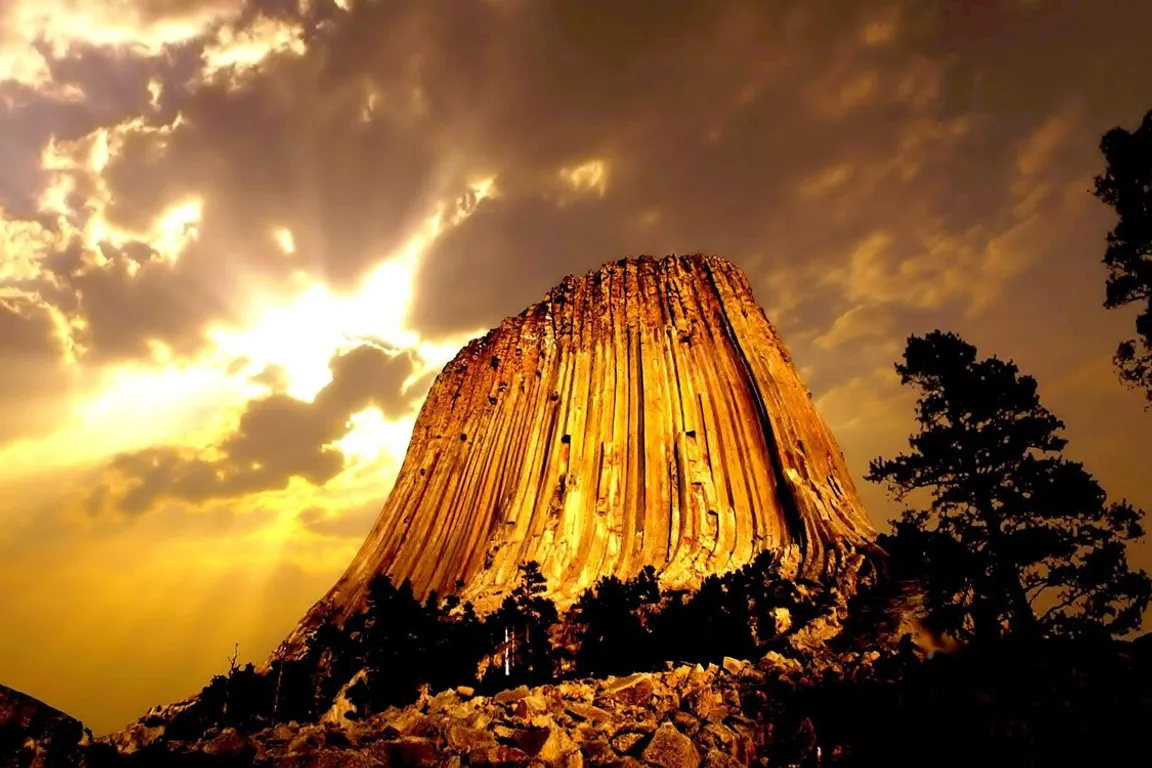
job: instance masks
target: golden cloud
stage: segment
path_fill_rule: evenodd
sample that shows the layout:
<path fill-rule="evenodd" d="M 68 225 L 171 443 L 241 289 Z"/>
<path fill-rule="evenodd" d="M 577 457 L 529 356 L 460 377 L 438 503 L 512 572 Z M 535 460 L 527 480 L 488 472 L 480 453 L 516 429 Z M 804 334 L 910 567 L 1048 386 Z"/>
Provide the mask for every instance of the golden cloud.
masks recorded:
<path fill-rule="evenodd" d="M 13 0 L 0 16 L 0 82 L 13 81 L 36 88 L 52 88 L 51 59 L 66 56 L 76 46 L 126 49 L 145 55 L 159 55 L 166 46 L 187 42 L 203 35 L 223 22 L 235 20 L 243 10 L 243 5 L 226 0 L 51 0 Z"/>
<path fill-rule="evenodd" d="M 562 168 L 559 172 L 560 178 L 575 191 L 591 193 L 603 197 L 607 189 L 608 165 L 603 159 L 592 159 L 574 166 Z"/>
<path fill-rule="evenodd" d="M 302 55 L 307 48 L 301 36 L 302 30 L 299 25 L 280 19 L 259 17 L 247 28 L 225 27 L 205 49 L 203 76 L 210 77 L 226 72 L 231 78 L 239 78 L 250 73 L 272 55 Z"/>
<path fill-rule="evenodd" d="M 357 432 L 372 424 L 365 413 L 370 407 L 389 420 L 407 416 L 419 393 L 404 388 L 416 368 L 416 359 L 409 354 L 363 345 L 331 360 L 332 379 L 310 402 L 276 392 L 247 402 L 231 431 L 208 446 L 198 449 L 174 446 L 149 448 L 116 456 L 109 464 L 104 478 L 88 495 L 88 510 L 93 514 L 139 515 L 151 509 L 159 500 L 172 498 L 194 503 L 220 498 L 232 498 L 286 488 L 294 477 L 320 487 L 341 473 L 346 468 L 346 456 L 340 449 L 341 442 L 355 458 L 367 458 L 363 442 L 357 447 Z"/>
<path fill-rule="evenodd" d="M 825 351 L 870 338 L 890 339 L 895 320 L 886 308 L 880 305 L 864 304 L 855 306 L 838 316 L 826 331 L 814 339 L 815 345 Z"/>

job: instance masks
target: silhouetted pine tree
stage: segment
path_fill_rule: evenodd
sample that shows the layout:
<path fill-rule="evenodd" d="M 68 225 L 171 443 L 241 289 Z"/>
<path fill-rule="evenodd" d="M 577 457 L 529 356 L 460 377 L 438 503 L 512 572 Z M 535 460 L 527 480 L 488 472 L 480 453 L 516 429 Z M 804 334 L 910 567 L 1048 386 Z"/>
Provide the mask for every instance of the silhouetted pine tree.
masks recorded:
<path fill-rule="evenodd" d="M 631 582 L 624 582 L 613 575 L 600 579 L 594 587 L 585 591 L 575 605 L 570 619 L 584 626 L 575 660 L 575 673 L 580 676 L 597 676 L 626 674 L 653 667 L 649 644 L 651 637 L 643 623 L 639 613 L 645 594 Z"/>
<path fill-rule="evenodd" d="M 545 581 L 537 563 L 531 561 L 520 566 L 520 580 L 516 588 L 507 596 L 498 609 L 488 616 L 484 624 L 490 648 L 502 647 L 501 653 L 509 656 L 508 671 L 506 675 L 503 665 L 489 667 L 482 683 L 486 690 L 523 684 L 536 685 L 551 681 L 555 678 L 556 657 L 549 634 L 550 628 L 560 620 L 554 602 L 543 596 Z"/>
<path fill-rule="evenodd" d="M 437 620 L 414 596 L 410 582 L 406 580 L 396 588 L 388 576 L 379 573 L 370 583 L 364 618 L 361 664 L 365 674 L 365 681 L 356 686 L 353 700 L 362 714 L 381 711 L 389 706 L 406 704 L 414 700 L 427 673 L 428 650 Z M 346 682 L 356 670 L 349 669 Z"/>
<path fill-rule="evenodd" d="M 439 690 L 461 685 L 473 685 L 477 682 L 478 667 L 481 659 L 492 650 L 486 638 L 483 625 L 470 602 L 462 604 L 457 596 L 452 595 L 445 599 L 440 611 L 439 624 L 440 630 L 436 638 L 435 658 L 429 681 L 433 688 Z"/>
<path fill-rule="evenodd" d="M 1082 634 L 1102 630 L 1116 635 L 1136 628 L 1152 594 L 1152 579 L 1128 567 L 1125 544 L 1143 537 L 1142 512 L 1123 502 L 1108 504 L 1104 490 L 1082 466 L 1061 456 L 1063 423 L 1040 404 L 1035 379 L 1020 375 L 1015 364 L 992 358 L 978 361 L 976 349 L 954 334 L 935 331 L 924 337 L 910 336 L 902 363 L 895 367 L 903 382 L 921 391 L 917 407 L 918 432 L 910 438 L 911 453 L 871 462 L 868 480 L 885 484 L 897 500 L 928 505 L 907 507 L 895 535 L 902 562 L 921 565 L 930 611 L 955 634 L 998 639 L 1005 627 L 1016 633 Z"/>
<path fill-rule="evenodd" d="M 1104 306 L 1110 310 L 1134 303 L 1142 308 L 1135 321 L 1136 338 L 1120 343 L 1114 358 L 1122 380 L 1133 387 L 1143 389 L 1152 408 L 1152 110 L 1144 116 L 1140 126 L 1133 132 L 1117 127 L 1110 130 L 1102 137 L 1100 147 L 1107 164 L 1105 173 L 1095 179 L 1095 195 L 1115 210 L 1120 219 L 1107 237 L 1108 246 L 1103 260 L 1109 271 Z"/>

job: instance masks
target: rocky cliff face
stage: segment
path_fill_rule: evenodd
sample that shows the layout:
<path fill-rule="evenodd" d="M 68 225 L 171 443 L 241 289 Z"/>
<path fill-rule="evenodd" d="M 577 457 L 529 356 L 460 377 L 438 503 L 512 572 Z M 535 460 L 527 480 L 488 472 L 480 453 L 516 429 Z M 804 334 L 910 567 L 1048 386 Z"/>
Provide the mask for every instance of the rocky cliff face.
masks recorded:
<path fill-rule="evenodd" d="M 466 346 L 437 378 L 417 419 L 403 467 L 371 533 L 343 576 L 300 627 L 303 631 L 329 605 L 345 616 L 361 605 L 367 584 L 376 572 L 411 581 L 417 595 L 460 593 L 483 609 L 516 582 L 518 565 L 535 559 L 548 579 L 550 595 L 561 606 L 606 574 L 630 577 L 646 565 L 655 566 L 665 587 L 694 587 L 704 575 L 740 567 L 765 548 L 780 552 L 792 573 L 823 581 L 853 551 L 869 547 L 874 537 L 835 440 L 817 412 L 778 335 L 754 299 L 747 276 L 730 262 L 711 256 L 626 259 L 564 281 L 537 303 Z M 299 642 L 300 630 L 286 644 Z"/>

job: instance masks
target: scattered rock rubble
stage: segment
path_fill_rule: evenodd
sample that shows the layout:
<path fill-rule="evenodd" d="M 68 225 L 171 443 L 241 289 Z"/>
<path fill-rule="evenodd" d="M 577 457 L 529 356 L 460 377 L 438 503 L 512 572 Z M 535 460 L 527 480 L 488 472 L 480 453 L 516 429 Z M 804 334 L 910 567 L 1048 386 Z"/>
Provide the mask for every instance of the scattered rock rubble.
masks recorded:
<path fill-rule="evenodd" d="M 726 657 L 721 665 L 679 665 L 659 673 L 641 673 L 602 680 L 569 681 L 530 689 L 524 686 L 485 698 L 466 686 L 422 698 L 417 703 L 359 720 L 354 711 L 313 724 L 284 723 L 247 736 L 232 729 L 210 732 L 198 743 L 166 742 L 161 735 L 142 727 L 117 734 L 113 739 L 122 754 L 140 751 L 153 754 L 195 753 L 227 759 L 234 763 L 294 768 L 298 766 L 523 766 L 555 768 L 580 768 L 585 765 L 654 766 L 661 768 L 723 768 L 756 764 L 774 729 L 764 690 L 770 682 L 792 687 L 832 672 L 843 675 L 848 668 L 871 665 L 878 652 L 833 656 L 827 653 L 805 654 L 804 662 L 772 652 L 756 664 Z"/>

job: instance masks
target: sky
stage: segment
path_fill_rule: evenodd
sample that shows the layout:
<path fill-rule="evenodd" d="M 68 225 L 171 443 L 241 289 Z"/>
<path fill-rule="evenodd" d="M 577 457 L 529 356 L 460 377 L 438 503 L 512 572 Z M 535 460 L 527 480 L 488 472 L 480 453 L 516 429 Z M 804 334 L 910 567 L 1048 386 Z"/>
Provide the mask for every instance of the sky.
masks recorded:
<path fill-rule="evenodd" d="M 1104 240 L 1115 215 L 1090 194 L 1103 132 L 1119 124 L 1134 129 L 1152 104 L 1151 5 L 1127 0 L 726 0 L 430 0 L 2 0 L 0 13 L 0 468 L 0 681 L 72 713 L 100 734 L 202 687 L 238 646 L 240 660 L 261 660 L 341 573 L 373 522 L 399 466 L 415 414 L 435 374 L 466 341 L 538 299 L 561 278 L 631 254 L 718 253 L 744 268 L 839 441 L 877 527 L 897 510 L 864 476 L 869 459 L 905 449 L 915 402 L 892 371 L 908 335 L 948 329 L 1038 378 L 1042 401 L 1067 423 L 1068 456 L 1084 463 L 1113 497 L 1152 509 L 1146 462 L 1151 414 L 1118 381 L 1109 361 L 1118 341 L 1131 335 L 1134 313 L 1103 310 Z M 1133 563 L 1152 570 L 1152 543 L 1132 549 Z"/>

